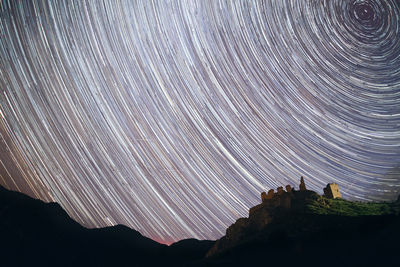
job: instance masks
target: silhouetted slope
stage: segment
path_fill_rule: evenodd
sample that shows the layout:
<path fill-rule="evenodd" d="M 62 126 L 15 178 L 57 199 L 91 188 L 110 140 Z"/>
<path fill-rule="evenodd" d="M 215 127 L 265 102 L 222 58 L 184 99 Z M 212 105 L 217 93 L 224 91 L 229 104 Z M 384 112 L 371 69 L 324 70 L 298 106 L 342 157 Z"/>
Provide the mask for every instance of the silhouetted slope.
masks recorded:
<path fill-rule="evenodd" d="M 186 265 L 188 262 L 202 258 L 214 243 L 213 241 L 184 240 L 170 246 L 163 245 L 143 236 L 138 232 L 122 225 L 97 229 L 86 229 L 71 219 L 63 209 L 57 203 L 46 203 L 29 197 L 17 192 L 13 192 L 0 187 L 0 234 L 1 238 L 0 247 L 0 266 L 157 266 L 161 264 L 165 266 L 175 266 Z"/>
<path fill-rule="evenodd" d="M 398 254 L 400 235 L 400 217 L 396 215 L 399 210 L 399 203 L 358 203 L 342 200 L 329 200 L 309 190 L 282 194 L 250 209 L 249 218 L 241 218 L 228 228 L 225 236 L 218 240 L 212 249 L 208 253 L 208 259 L 201 263 L 210 266 L 250 266 L 258 264 L 266 265 L 277 264 L 284 266 L 380 266 L 400 266 Z M 387 214 L 376 216 L 358 215 L 369 213 Z"/>
<path fill-rule="evenodd" d="M 172 257 L 178 259 L 182 262 L 188 262 L 204 258 L 208 250 L 214 245 L 215 241 L 205 240 L 190 239 L 186 239 L 177 242 L 169 246 L 168 254 Z"/>
<path fill-rule="evenodd" d="M 398 215 L 400 208 L 400 202 L 388 203 L 358 203 L 342 200 L 329 200 L 311 191 L 295 191 L 291 194 L 287 193 L 250 209 L 249 218 L 241 218 L 227 229 L 227 234 L 218 241 L 201 241 L 193 239 L 182 240 L 168 247 L 143 236 L 138 232 L 122 225 L 97 229 L 86 229 L 71 219 L 57 203 L 46 203 L 0 187 L 0 266 L 231 266 L 269 266 L 273 265 L 292 266 L 399 266 L 398 254 L 400 235 L 400 219 Z M 378 216 L 366 216 L 370 214 L 386 214 Z M 208 250 L 208 259 L 203 257 Z"/>
<path fill-rule="evenodd" d="M 51 203 L 47 204 L 39 200 L 35 200 L 20 193 L 9 191 L 0 186 L 0 228 L 1 244 L 0 250 L 3 254 L 1 259 L 2 265 L 7 266 L 27 266 L 32 263 L 39 262 L 49 265 L 56 260 L 64 260 L 66 263 L 71 261 L 64 256 L 73 254 L 77 255 L 76 242 L 83 233 L 83 228 L 77 223 L 70 219 L 63 209 L 57 203 Z"/>

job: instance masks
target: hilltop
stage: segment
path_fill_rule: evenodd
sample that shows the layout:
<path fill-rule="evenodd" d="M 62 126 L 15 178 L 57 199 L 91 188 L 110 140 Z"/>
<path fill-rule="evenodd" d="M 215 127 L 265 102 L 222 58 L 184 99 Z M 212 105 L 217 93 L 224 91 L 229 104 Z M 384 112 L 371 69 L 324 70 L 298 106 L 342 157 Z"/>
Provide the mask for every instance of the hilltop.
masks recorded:
<path fill-rule="evenodd" d="M 213 244 L 214 241 L 190 239 L 180 241 L 169 246 L 164 245 L 143 236 L 137 231 L 122 225 L 95 229 L 88 229 L 71 219 L 58 203 L 46 203 L 40 200 L 31 198 L 21 193 L 10 191 L 0 186 L 0 234 L 1 238 L 0 247 L 0 266 L 4 267 L 19 266 L 140 266 L 180 266 L 201 259 Z"/>
<path fill-rule="evenodd" d="M 298 191 L 286 185 L 286 192 L 280 186 L 275 193 L 274 190 L 261 194 L 261 204 L 249 209 L 249 218 L 240 218 L 226 230 L 226 235 L 217 241 L 207 254 L 208 264 L 213 265 L 230 265 L 239 266 L 245 264 L 279 264 L 285 266 L 293 265 L 320 266 L 379 266 L 383 263 L 387 266 L 397 266 L 399 262 L 396 256 L 400 234 L 400 201 L 389 203 L 367 203 L 347 201 L 341 198 L 338 186 L 334 184 L 327 184 L 323 196 L 306 189 L 303 177 Z"/>
<path fill-rule="evenodd" d="M 240 218 L 226 230 L 226 235 L 216 241 L 189 239 L 180 241 L 170 246 L 163 245 L 143 236 L 139 232 L 121 225 L 97 229 L 86 229 L 71 219 L 57 203 L 47 203 L 0 187 L 0 232 L 2 239 L 0 247 L 2 254 L 0 266 L 165 266 L 254 266 L 258 265 L 301 266 L 399 266 L 399 261 L 397 257 L 400 237 L 400 198 L 394 203 L 369 203 L 353 202 L 341 199 L 338 186 L 330 183 L 324 190 L 323 196 L 306 189 L 303 178 L 298 191 L 286 185 L 286 192 L 282 187 L 261 194 L 261 203 L 249 209 L 248 218 Z"/>

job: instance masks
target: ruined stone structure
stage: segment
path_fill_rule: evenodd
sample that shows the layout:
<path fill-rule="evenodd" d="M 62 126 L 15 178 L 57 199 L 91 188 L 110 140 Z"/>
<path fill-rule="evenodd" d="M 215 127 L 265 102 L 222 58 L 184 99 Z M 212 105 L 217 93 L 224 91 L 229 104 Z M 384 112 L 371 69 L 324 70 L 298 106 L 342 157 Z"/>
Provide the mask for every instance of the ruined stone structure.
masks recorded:
<path fill-rule="evenodd" d="M 268 194 L 264 192 L 261 193 L 261 197 L 262 203 L 267 203 L 275 205 L 289 207 L 290 205 L 290 199 L 293 198 L 293 192 L 297 192 L 290 185 L 286 185 L 285 192 L 282 186 L 277 188 L 277 192 L 275 194 L 274 189 L 269 189 Z M 325 197 L 333 199 L 337 198 L 341 198 L 341 196 L 338 185 L 335 183 L 330 183 L 323 189 Z M 307 191 L 303 176 L 301 176 L 300 183 L 299 187 L 300 191 Z M 400 196 L 399 199 L 400 202 Z"/>
<path fill-rule="evenodd" d="M 300 191 L 306 191 L 307 190 L 305 184 L 303 176 L 301 176 L 300 183 L 299 187 Z"/>
<path fill-rule="evenodd" d="M 291 207 L 292 195 L 289 193 L 285 193 L 280 196 L 280 206 L 286 209 L 290 209 Z"/>
<path fill-rule="evenodd" d="M 261 193 L 261 198 L 262 202 L 266 202 L 266 201 L 271 199 L 273 198 L 275 194 L 273 189 L 270 189 L 268 192 L 268 194 L 264 192 Z"/>
<path fill-rule="evenodd" d="M 307 190 L 306 185 L 304 181 L 304 177 L 301 176 L 299 185 L 300 191 L 296 191 L 290 184 L 285 186 L 286 192 L 281 185 L 278 187 L 276 193 L 273 188 L 269 190 L 268 193 L 262 192 L 261 195 L 261 200 L 262 204 L 252 207 L 249 212 L 250 215 L 253 214 L 264 207 L 273 208 L 280 207 L 286 209 L 291 209 L 293 204 L 293 200 L 296 200 L 295 203 L 301 201 L 298 197 L 303 198 L 313 193 L 316 194 L 315 192 Z M 324 191 L 325 195 L 330 198 L 341 198 L 339 188 L 337 184 L 328 184 Z"/>
<path fill-rule="evenodd" d="M 263 203 L 268 201 L 269 200 L 270 200 L 277 196 L 281 196 L 285 194 L 286 193 L 291 193 L 295 190 L 294 189 L 292 186 L 288 185 L 285 186 L 286 192 L 284 190 L 282 186 L 278 187 L 276 192 L 275 194 L 274 189 L 271 189 L 267 192 L 269 193 L 262 192 L 261 195 L 261 199 Z M 300 183 L 300 191 L 305 191 L 306 189 L 303 176 L 302 178 L 301 176 Z"/>
<path fill-rule="evenodd" d="M 266 205 L 270 207 L 282 207 L 286 209 L 290 209 L 294 190 L 292 186 L 288 185 L 285 186 L 286 192 L 282 186 L 278 187 L 276 193 L 273 188 L 269 190 L 268 193 L 263 192 L 261 193 L 261 197 L 262 205 L 254 206 L 256 207 L 251 208 L 249 213 L 252 214 L 259 209 L 263 205 Z M 303 183 L 304 185 L 304 180 Z"/>
<path fill-rule="evenodd" d="M 284 192 L 283 187 L 281 186 L 277 188 L 277 193 L 278 195 L 282 195 Z"/>
<path fill-rule="evenodd" d="M 323 189 L 325 197 L 333 199 L 337 198 L 341 198 L 341 196 L 338 185 L 335 183 L 330 183 Z"/>
<path fill-rule="evenodd" d="M 293 189 L 290 185 L 286 185 L 285 189 L 286 187 L 286 192 L 290 193 L 290 191 L 291 193 Z"/>
<path fill-rule="evenodd" d="M 268 192 L 267 199 L 272 199 L 274 195 L 275 194 L 273 189 L 270 189 Z"/>
<path fill-rule="evenodd" d="M 266 201 L 268 196 L 266 196 L 268 195 L 264 192 L 261 193 L 261 198 L 262 202 L 265 202 Z"/>

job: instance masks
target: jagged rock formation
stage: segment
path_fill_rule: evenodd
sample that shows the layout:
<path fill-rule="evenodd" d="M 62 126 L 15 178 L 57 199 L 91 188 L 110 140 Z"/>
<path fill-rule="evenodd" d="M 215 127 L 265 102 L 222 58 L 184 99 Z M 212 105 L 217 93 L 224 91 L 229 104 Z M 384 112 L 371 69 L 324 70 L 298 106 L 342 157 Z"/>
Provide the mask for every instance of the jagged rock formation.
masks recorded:
<path fill-rule="evenodd" d="M 302 264 L 310 264 L 304 259 L 308 257 L 315 258 L 313 250 L 323 259 L 325 252 L 331 250 L 339 253 L 347 253 L 353 246 L 362 247 L 357 254 L 344 256 L 356 264 L 363 251 L 369 248 L 365 240 L 372 242 L 391 239 L 388 244 L 381 244 L 379 255 L 386 255 L 386 250 L 393 250 L 392 243 L 397 242 L 397 238 L 392 236 L 392 232 L 400 236 L 399 224 L 400 202 L 388 203 L 359 203 L 337 199 L 337 192 L 327 197 L 319 195 L 315 192 L 306 189 L 303 176 L 298 191 L 287 185 L 284 192 L 281 186 L 276 193 L 271 189 L 267 194 L 263 192 L 261 196 L 262 203 L 249 209 L 249 218 L 240 218 L 227 229 L 225 236 L 218 240 L 206 255 L 210 261 L 218 262 L 218 259 L 238 259 L 230 261 L 238 266 L 262 262 L 267 258 L 263 255 L 269 254 L 269 264 L 280 263 L 274 257 L 285 257 L 285 252 L 304 257 Z M 327 188 L 339 190 L 337 185 L 328 184 Z M 380 259 L 380 256 L 374 258 L 371 262 L 374 266 Z M 290 259 L 285 266 L 295 263 L 296 259 Z M 369 260 L 364 260 L 365 266 L 369 266 Z M 390 261 L 391 253 L 385 260 Z M 385 228 L 393 229 L 389 231 L 381 230 Z"/>
<path fill-rule="evenodd" d="M 212 249 L 207 254 L 207 258 L 229 248 L 237 245 L 263 229 L 277 218 L 285 216 L 291 213 L 304 212 L 307 200 L 319 198 L 318 194 L 312 191 L 306 190 L 305 182 L 303 177 L 301 177 L 300 187 L 300 191 L 293 190 L 290 185 L 286 185 L 286 191 L 283 190 L 283 187 L 278 187 L 275 194 L 273 189 L 269 190 L 267 195 L 265 192 L 261 193 L 261 197 L 262 203 L 249 209 L 249 218 L 240 218 L 226 230 L 226 235 L 215 243 Z"/>
<path fill-rule="evenodd" d="M 354 203 L 340 199 L 328 199 L 308 190 L 298 191 L 289 189 L 279 194 L 270 189 L 270 194 L 263 194 L 262 203 L 250 209 L 249 218 L 241 218 L 227 229 L 226 236 L 222 238 L 213 247 L 214 241 L 201 241 L 193 239 L 180 241 L 168 247 L 144 237 L 138 232 L 121 225 L 98 229 L 86 229 L 70 219 L 57 203 L 44 203 L 15 192 L 11 192 L 0 187 L 0 250 L 3 254 L 0 260 L 0 266 L 170 266 L 262 266 L 266 265 L 291 266 L 337 266 L 337 261 L 326 261 L 327 252 L 350 266 L 398 266 L 398 241 L 400 237 L 400 201 L 392 203 L 373 203 L 369 205 Z M 355 211 L 358 215 L 385 214 L 385 216 L 352 216 Z M 344 208 L 346 216 L 336 214 L 338 209 Z M 309 213 L 311 205 L 315 213 Z M 209 258 L 203 258 L 207 250 Z"/>

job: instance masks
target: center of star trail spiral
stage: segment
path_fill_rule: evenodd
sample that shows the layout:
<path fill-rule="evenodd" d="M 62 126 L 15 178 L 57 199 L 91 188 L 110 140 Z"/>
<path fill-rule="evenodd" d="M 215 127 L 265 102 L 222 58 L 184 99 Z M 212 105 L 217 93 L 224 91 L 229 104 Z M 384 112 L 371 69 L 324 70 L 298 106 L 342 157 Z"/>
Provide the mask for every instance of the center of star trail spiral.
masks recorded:
<path fill-rule="evenodd" d="M 367 3 L 364 3 L 363 2 L 355 4 L 355 9 L 354 7 L 355 14 L 357 18 L 358 19 L 362 21 L 372 21 L 374 18 L 374 11 L 372 6 Z"/>
<path fill-rule="evenodd" d="M 258 203 L 260 192 L 288 184 L 297 187 L 300 176 L 304 176 L 308 188 L 320 193 L 328 182 L 337 182 L 344 198 L 360 200 L 392 200 L 400 191 L 400 65 L 399 2 L 394 0 L 376 1 L 282 1 L 188 1 L 2 1 L 0 7 L 0 55 L 1 69 L 0 84 L 1 184 L 48 201 L 57 201 L 77 221 L 88 227 L 125 224 L 156 240 L 170 242 L 185 238 L 216 239 L 223 235 L 226 228 L 238 218 L 247 216 L 248 208 Z"/>

